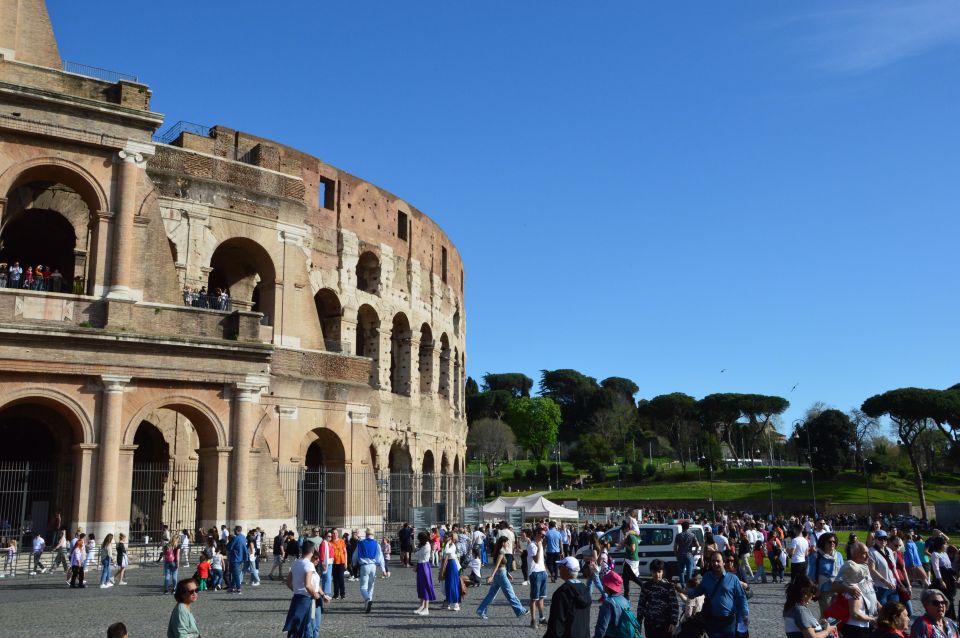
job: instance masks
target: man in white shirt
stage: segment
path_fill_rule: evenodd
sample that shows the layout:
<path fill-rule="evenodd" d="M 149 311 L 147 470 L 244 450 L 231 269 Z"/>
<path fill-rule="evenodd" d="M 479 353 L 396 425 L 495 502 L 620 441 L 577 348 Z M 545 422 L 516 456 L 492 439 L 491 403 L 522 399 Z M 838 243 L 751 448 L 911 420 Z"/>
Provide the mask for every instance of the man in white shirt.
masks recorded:
<path fill-rule="evenodd" d="M 42 551 L 43 553 L 46 544 L 44 539 L 39 533 L 34 536 L 32 543 L 32 553 L 34 564 L 32 573 L 46 573 L 47 570 L 41 561 Z"/>
<path fill-rule="evenodd" d="M 729 543 L 728 539 L 724 534 L 724 529 L 722 526 L 715 535 L 714 533 L 714 540 L 717 546 L 717 550 L 721 553 L 725 551 Z"/>

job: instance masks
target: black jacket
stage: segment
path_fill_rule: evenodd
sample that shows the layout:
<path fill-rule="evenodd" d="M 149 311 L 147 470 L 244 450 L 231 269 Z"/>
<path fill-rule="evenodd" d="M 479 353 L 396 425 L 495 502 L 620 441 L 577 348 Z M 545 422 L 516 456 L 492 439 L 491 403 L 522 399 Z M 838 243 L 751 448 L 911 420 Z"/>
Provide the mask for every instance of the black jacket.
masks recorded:
<path fill-rule="evenodd" d="M 551 599 L 549 619 L 545 638 L 590 638 L 591 634 L 590 623 L 590 613 L 591 597 L 586 586 L 578 581 L 567 581 L 556 590 Z"/>

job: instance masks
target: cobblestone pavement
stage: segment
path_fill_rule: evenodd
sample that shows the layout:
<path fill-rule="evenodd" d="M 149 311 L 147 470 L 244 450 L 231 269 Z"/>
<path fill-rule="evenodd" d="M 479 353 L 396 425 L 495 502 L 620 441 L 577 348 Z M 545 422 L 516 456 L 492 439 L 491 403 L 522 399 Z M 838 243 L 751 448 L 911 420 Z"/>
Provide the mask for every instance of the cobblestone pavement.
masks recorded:
<path fill-rule="evenodd" d="M 68 589 L 60 572 L 32 577 L 21 576 L 0 580 L 0 635 L 6 638 L 46 636 L 91 638 L 105 635 L 106 627 L 114 621 L 124 621 L 132 638 L 163 637 L 174 601 L 172 596 L 160 594 L 162 575 L 159 568 L 151 566 L 128 571 L 128 585 L 99 590 L 97 571 L 87 572 L 91 582 L 86 589 Z M 487 587 L 471 588 L 460 612 L 442 611 L 435 602 L 428 618 L 421 618 L 412 613 L 417 606 L 414 573 L 396 566 L 391 578 L 377 580 L 374 609 L 370 615 L 363 613 L 357 582 L 347 582 L 347 599 L 326 605 L 321 632 L 322 637 L 421 636 L 430 631 L 454 638 L 478 635 L 477 631 L 500 632 L 500 636 L 535 636 L 543 632 L 529 629 L 526 619 L 517 619 L 501 596 L 491 607 L 488 621 L 480 620 L 474 613 Z M 203 592 L 194 606 L 194 612 L 204 638 L 279 636 L 291 594 L 281 582 L 264 580 L 262 586 L 256 588 L 245 586 L 242 596 L 230 595 L 225 592 Z M 783 590 L 781 585 L 756 585 L 751 605 L 751 635 L 757 638 L 782 636 L 781 610 Z M 520 585 L 518 571 L 515 586 L 524 603 L 529 589 Z M 556 585 L 548 585 L 548 601 Z M 630 602 L 637 604 L 635 587 Z M 594 604 L 592 613 L 595 621 L 598 605 Z"/>

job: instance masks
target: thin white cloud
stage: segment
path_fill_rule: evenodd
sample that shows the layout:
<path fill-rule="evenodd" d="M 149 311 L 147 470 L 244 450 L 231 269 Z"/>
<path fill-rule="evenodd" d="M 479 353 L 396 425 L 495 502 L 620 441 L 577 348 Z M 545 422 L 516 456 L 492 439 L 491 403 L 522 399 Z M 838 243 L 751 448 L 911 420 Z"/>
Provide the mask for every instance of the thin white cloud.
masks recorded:
<path fill-rule="evenodd" d="M 805 23 L 815 31 L 809 43 L 819 63 L 835 71 L 854 72 L 873 70 L 943 47 L 960 45 L 960 0 L 910 0 L 904 1 L 874 0 L 857 6 L 797 18 L 792 24 Z"/>

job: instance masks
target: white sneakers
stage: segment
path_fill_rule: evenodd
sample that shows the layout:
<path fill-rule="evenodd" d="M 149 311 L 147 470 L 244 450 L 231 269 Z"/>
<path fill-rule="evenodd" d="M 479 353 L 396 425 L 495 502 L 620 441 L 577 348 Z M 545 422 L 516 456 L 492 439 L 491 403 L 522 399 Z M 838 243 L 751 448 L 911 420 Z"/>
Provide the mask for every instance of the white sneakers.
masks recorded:
<path fill-rule="evenodd" d="M 426 616 L 429 615 L 429 608 L 425 609 L 422 609 L 418 608 L 418 609 L 414 611 L 414 614 L 422 616 Z"/>

